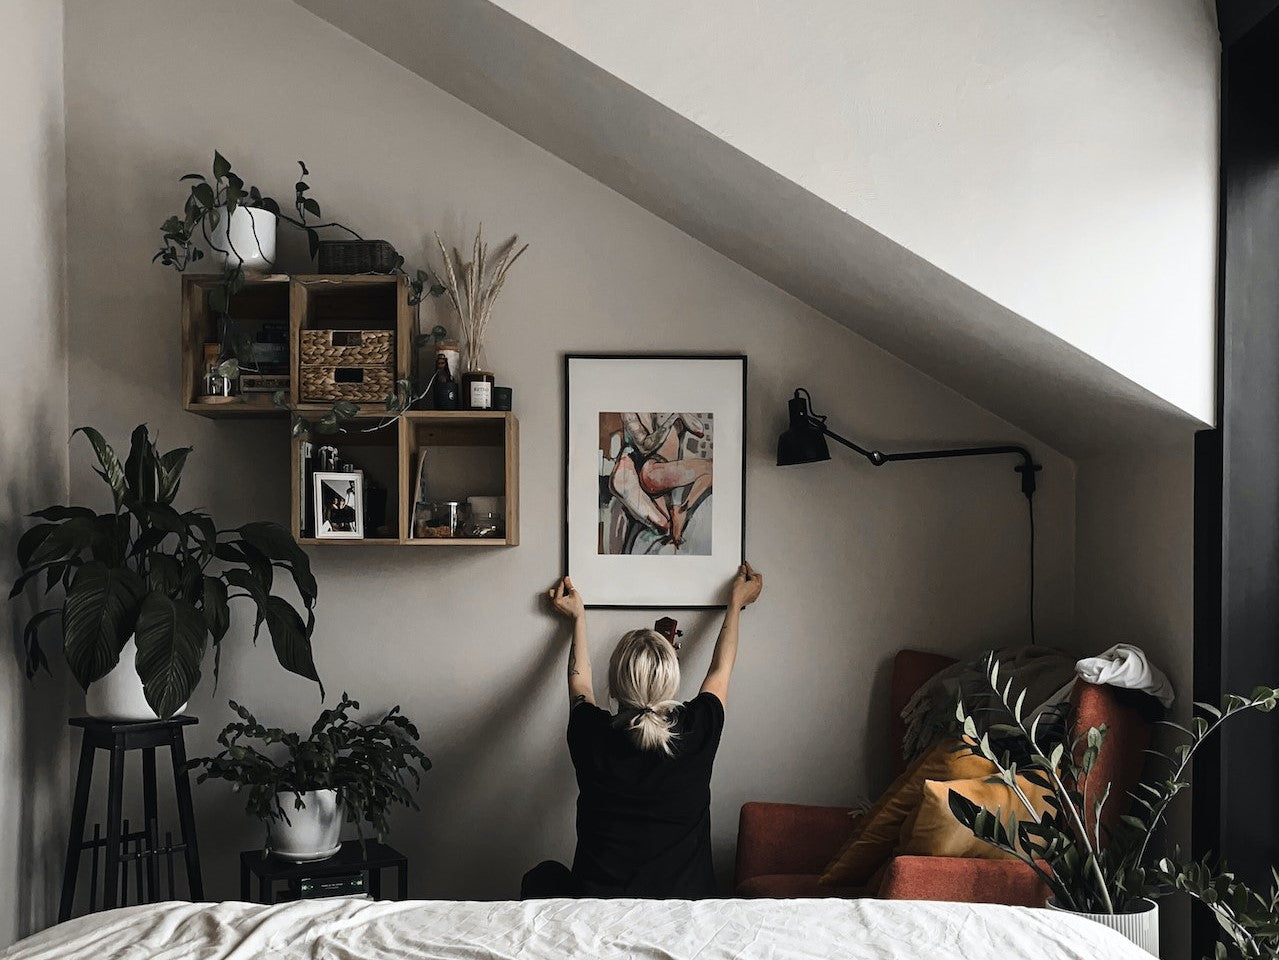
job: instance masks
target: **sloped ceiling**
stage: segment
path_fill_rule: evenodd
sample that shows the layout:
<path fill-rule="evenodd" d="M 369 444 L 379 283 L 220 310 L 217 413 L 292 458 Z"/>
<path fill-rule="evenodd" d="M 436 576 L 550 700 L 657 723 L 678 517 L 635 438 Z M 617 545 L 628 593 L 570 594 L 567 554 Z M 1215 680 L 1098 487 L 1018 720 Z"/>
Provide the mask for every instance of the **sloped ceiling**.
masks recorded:
<path fill-rule="evenodd" d="M 965 283 L 486 0 L 294 0 L 302 6 L 885 349 L 1067 454 L 1079 457 L 1126 444 L 1154 445 L 1186 438 L 1202 421 Z"/>

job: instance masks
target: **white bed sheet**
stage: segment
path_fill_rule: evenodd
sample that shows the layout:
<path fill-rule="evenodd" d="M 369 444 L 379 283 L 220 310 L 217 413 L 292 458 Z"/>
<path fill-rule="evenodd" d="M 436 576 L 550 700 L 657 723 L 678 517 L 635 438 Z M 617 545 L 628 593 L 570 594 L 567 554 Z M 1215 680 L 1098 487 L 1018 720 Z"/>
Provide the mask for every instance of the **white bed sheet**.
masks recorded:
<path fill-rule="evenodd" d="M 993 960 L 1151 960 L 1118 934 L 1088 920 L 1048 911 L 1006 906 L 882 900 L 551 900 L 535 902 L 373 901 L 339 898 L 265 906 L 234 902 L 199 904 L 176 902 L 126 908 L 75 919 L 22 941 L 4 954 L 6 960 L 404 960 L 421 957 L 436 960 L 542 960 L 640 958 L 647 960 L 832 960 Z"/>

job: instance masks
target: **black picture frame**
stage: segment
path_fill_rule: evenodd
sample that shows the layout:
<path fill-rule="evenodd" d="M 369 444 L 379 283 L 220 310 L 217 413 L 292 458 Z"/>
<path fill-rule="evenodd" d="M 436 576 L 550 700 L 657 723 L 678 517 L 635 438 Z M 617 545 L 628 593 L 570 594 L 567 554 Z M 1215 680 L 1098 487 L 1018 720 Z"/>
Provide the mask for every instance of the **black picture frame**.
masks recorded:
<path fill-rule="evenodd" d="M 561 562 L 563 576 L 569 575 L 569 520 L 570 514 L 569 491 L 569 475 L 570 467 L 568 455 L 571 407 L 571 390 L 570 367 L 573 360 L 653 361 L 658 360 L 685 361 L 694 360 L 739 361 L 741 365 L 741 407 L 742 443 L 739 563 L 745 562 L 747 534 L 747 501 L 746 464 L 749 452 L 748 385 L 748 356 L 740 353 L 680 353 L 640 352 L 566 353 L 562 361 L 562 465 L 561 474 L 562 494 L 561 501 L 563 520 L 561 530 L 562 539 Z M 586 602 L 587 609 L 612 610 L 724 610 L 726 604 L 599 604 Z"/>

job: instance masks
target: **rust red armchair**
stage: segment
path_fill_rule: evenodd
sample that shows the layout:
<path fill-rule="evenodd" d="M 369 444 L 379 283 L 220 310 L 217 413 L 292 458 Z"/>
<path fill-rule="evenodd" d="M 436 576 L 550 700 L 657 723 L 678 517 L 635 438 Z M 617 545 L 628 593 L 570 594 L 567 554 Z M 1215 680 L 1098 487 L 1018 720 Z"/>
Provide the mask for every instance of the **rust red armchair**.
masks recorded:
<path fill-rule="evenodd" d="M 823 886 L 818 880 L 854 828 L 849 808 L 776 803 L 748 802 L 741 808 L 734 892 L 741 897 L 793 898 L 870 896 L 891 899 L 916 899 L 1042 906 L 1049 892 L 1029 867 L 1017 861 L 914 856 L 895 856 L 863 887 Z M 1108 738 L 1090 778 L 1095 787 L 1110 782 L 1113 798 L 1126 798 L 1137 783 L 1151 731 L 1150 699 L 1144 695 L 1077 681 L 1072 698 L 1078 730 L 1106 724 Z M 894 658 L 890 704 L 890 734 L 897 748 L 905 729 L 899 714 L 914 692 L 937 672 L 955 661 L 941 655 L 905 650 Z M 1122 803 L 1108 803 L 1102 823 L 1113 823 L 1124 811 Z M 896 748 L 897 773 L 905 766 Z"/>

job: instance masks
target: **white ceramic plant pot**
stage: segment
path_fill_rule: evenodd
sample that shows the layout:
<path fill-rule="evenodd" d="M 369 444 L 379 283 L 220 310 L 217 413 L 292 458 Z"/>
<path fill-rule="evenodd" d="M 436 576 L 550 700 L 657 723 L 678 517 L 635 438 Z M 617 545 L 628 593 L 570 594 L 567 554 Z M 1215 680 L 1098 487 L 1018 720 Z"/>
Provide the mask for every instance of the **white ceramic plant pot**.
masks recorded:
<path fill-rule="evenodd" d="M 160 719 L 146 699 L 142 682 L 136 671 L 136 642 L 131 636 L 122 649 L 118 664 L 104 677 L 90 685 L 86 693 L 86 712 L 92 717 L 127 722 L 154 721 Z M 184 703 L 175 713 L 182 714 L 188 704 Z"/>
<path fill-rule="evenodd" d="M 296 809 L 296 795 L 288 791 L 277 793 L 277 800 L 288 815 L 288 822 L 276 819 L 269 824 L 271 852 L 284 859 L 299 861 L 312 861 L 326 859 L 334 855 L 340 847 L 341 818 L 335 789 L 322 789 L 302 792 L 303 808 Z"/>
<path fill-rule="evenodd" d="M 219 208 L 220 218 L 218 225 L 208 232 L 212 248 L 211 255 L 215 263 L 233 266 L 240 263 L 245 270 L 260 271 L 270 270 L 275 262 L 277 218 L 275 214 L 261 208 L 237 207 L 229 218 L 224 208 Z M 230 230 L 230 237 L 228 241 L 228 226 Z"/>
<path fill-rule="evenodd" d="M 1159 957 L 1159 912 L 1157 903 L 1149 899 L 1142 899 L 1136 902 L 1140 909 L 1133 912 L 1110 914 L 1084 913 L 1065 910 L 1049 899 L 1047 903 L 1048 908 L 1088 919 L 1119 932 L 1137 946 L 1156 957 Z"/>

